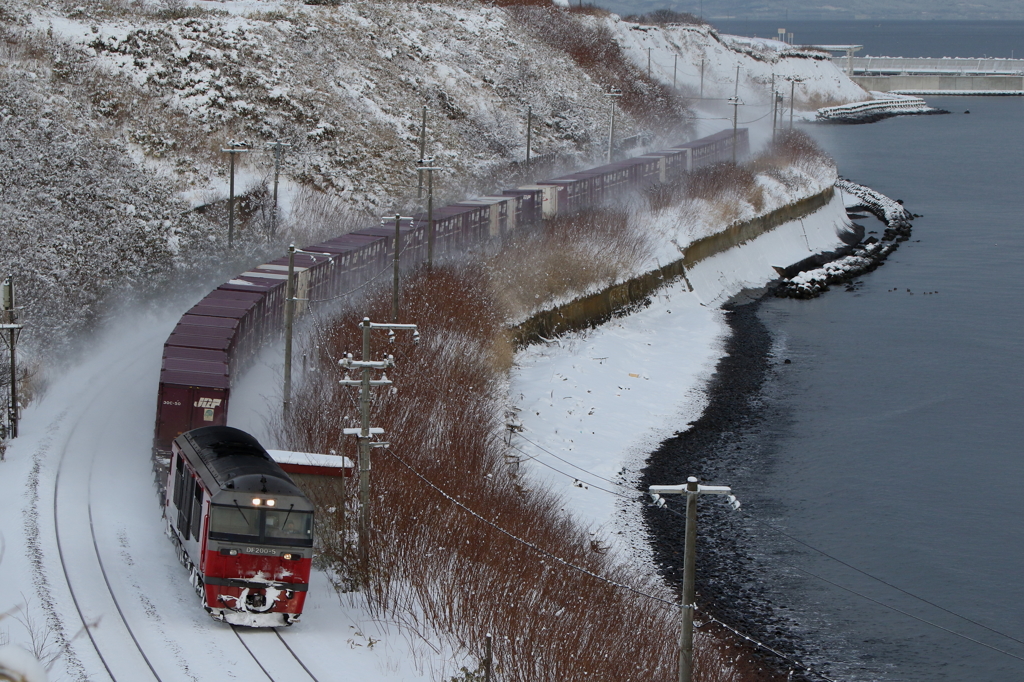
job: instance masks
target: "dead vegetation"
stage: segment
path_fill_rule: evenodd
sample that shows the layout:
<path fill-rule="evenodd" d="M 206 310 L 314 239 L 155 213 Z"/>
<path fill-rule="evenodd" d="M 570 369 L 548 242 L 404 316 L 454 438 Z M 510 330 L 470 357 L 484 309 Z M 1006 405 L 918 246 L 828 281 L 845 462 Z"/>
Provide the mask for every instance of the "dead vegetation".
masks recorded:
<path fill-rule="evenodd" d="M 672 679 L 676 675 L 678 616 L 675 598 L 654 575 L 643 575 L 607 552 L 564 510 L 559 500 L 505 465 L 500 402 L 508 354 L 503 311 L 487 292 L 491 289 L 485 267 L 451 264 L 412 276 L 403 287 L 403 321 L 419 324 L 423 340 L 418 348 L 402 337 L 386 349 L 396 357 L 394 392 L 378 391 L 372 401 L 373 424 L 383 427 L 392 447 L 374 452 L 371 485 L 372 515 L 368 571 L 364 576 L 351 572 L 357 561 L 353 534 L 355 484 L 348 485 L 346 500 L 336 499 L 321 510 L 322 555 L 343 589 L 360 585 L 374 613 L 421 633 L 445 632 L 452 647 L 482 661 L 485 635 L 492 634 L 495 678 L 511 682 Z M 386 320 L 390 310 L 390 294 L 385 290 L 370 298 L 359 312 L 346 312 L 314 335 L 317 366 L 295 397 L 295 418 L 284 434 L 293 448 L 354 455 L 354 440 L 342 442 L 341 430 L 359 422 L 355 394 L 338 385 L 337 358 L 362 346 L 357 324 L 363 315 Z M 744 680 L 727 643 L 700 630 L 697 641 L 697 680 Z"/>

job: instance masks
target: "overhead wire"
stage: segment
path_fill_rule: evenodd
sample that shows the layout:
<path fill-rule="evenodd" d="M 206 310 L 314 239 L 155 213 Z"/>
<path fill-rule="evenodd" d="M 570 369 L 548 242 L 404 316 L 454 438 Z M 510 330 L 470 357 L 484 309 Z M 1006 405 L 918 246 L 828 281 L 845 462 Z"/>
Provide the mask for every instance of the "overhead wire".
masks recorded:
<path fill-rule="evenodd" d="M 627 584 L 612 580 L 570 562 L 549 551 L 514 534 L 481 515 L 450 495 L 428 479 L 414 467 L 397 454 L 392 447 L 384 450 L 425 484 L 457 507 L 500 533 L 538 553 L 550 558 L 572 570 L 576 571 L 610 585 L 674 608 L 678 606 L 675 602 L 644 592 Z M 803 670 L 829 682 L 837 682 L 834 679 L 769 646 L 710 616 L 705 616 L 707 620 L 715 622 L 747 641 L 781 658 Z"/>
<path fill-rule="evenodd" d="M 799 567 L 785 561 L 777 560 L 780 564 L 796 571 L 800 572 L 887 609 L 901 614 L 955 636 L 980 645 L 984 647 L 1018 660 L 1024 661 L 1024 657 L 1012 653 L 969 636 L 910 613 L 835 582 L 813 572 Z M 685 518 L 684 514 L 666 505 L 662 508 L 677 516 Z M 982 625 L 986 629 L 1012 640 L 1019 641 L 1014 638 L 999 631 Z M 937 607 L 953 615 L 973 623 L 974 621 L 942 607 Z M 899 588 L 895 588 L 907 595 L 928 603 L 930 602 Z M 859 569 L 854 569 L 873 579 L 888 584 L 872 575 Z M 822 551 L 806 545 L 811 548 L 830 558 L 835 558 Z M 749 514 L 745 514 L 745 518 L 751 518 Z"/>
<path fill-rule="evenodd" d="M 744 516 L 819 554 L 899 592 L 953 616 L 1017 643 L 1024 644 L 1024 641 L 958 613 L 908 591 L 852 565 L 789 534 L 784 531 L 745 512 Z M 815 578 L 876 604 L 987 648 L 1020 660 L 1024 658 L 1004 650 L 887 604 L 830 580 L 824 577 L 786 562 L 781 562 L 787 567 Z M 574 464 L 519 434 L 520 438 L 530 443 L 542 451 L 595 478 L 624 487 L 620 484 Z M 579 478 L 558 469 L 533 456 L 537 463 L 579 482 Z M 628 496 L 590 483 L 590 486 L 625 499 L 637 499 L 633 496 Z M 671 514 L 686 518 L 683 514 L 672 508 L 665 507 Z M 517 451 L 527 454 L 524 450 L 511 446 Z"/>

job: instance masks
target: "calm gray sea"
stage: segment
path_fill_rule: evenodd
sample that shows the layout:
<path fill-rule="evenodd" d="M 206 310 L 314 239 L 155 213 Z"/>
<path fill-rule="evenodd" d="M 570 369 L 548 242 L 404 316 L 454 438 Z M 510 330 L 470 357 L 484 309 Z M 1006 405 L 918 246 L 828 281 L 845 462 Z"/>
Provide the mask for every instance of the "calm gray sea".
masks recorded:
<path fill-rule="evenodd" d="M 1024 632 L 1024 173 L 1024 97 L 927 98 L 930 104 L 955 112 L 949 116 L 903 117 L 861 126 L 810 126 L 805 128 L 837 159 L 841 174 L 898 199 L 917 214 L 913 236 L 882 268 L 859 279 L 863 286 L 852 292 L 837 288 L 814 301 L 768 300 L 759 313 L 776 340 L 779 365 L 765 395 L 777 417 L 765 435 L 769 464 L 756 480 L 746 480 L 749 512 L 763 515 L 813 546 L 938 606 L 929 605 L 797 545 L 766 539 L 762 551 L 776 560 L 781 578 L 773 596 L 821 647 L 811 658 L 840 679 L 980 682 L 1024 680 L 1024 642 Z M 923 45 L 934 24 L 903 25 Z M 979 55 L 990 25 L 976 37 Z M 869 230 L 882 230 L 877 220 L 862 221 Z"/>

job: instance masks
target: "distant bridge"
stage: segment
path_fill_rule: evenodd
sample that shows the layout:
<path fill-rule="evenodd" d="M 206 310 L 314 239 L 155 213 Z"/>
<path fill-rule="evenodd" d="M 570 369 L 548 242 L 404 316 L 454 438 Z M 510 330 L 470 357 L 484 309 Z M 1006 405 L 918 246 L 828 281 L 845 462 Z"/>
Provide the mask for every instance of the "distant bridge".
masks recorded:
<path fill-rule="evenodd" d="M 927 94 L 990 95 L 1024 95 L 1024 59 L 974 58 L 902 58 L 880 57 L 838 57 L 833 59 L 837 67 L 847 72 L 853 80 L 867 90 L 919 95 Z"/>

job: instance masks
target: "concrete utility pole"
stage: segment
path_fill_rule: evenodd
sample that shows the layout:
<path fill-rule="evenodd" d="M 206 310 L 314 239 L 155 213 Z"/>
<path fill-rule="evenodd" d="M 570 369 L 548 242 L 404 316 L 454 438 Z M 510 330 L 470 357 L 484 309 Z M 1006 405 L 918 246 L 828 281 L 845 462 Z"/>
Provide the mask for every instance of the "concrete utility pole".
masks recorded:
<path fill-rule="evenodd" d="M 700 83 L 699 98 L 703 100 L 704 76 L 705 60 L 703 57 L 701 61 L 700 78 Z"/>
<path fill-rule="evenodd" d="M 273 187 L 273 210 L 271 218 L 271 235 L 276 235 L 278 215 L 278 191 L 282 149 L 292 145 L 277 140 L 273 144 L 275 159 L 274 184 Z"/>
<path fill-rule="evenodd" d="M 667 495 L 685 494 L 687 499 L 686 510 L 683 589 L 681 608 L 681 628 L 679 654 L 679 667 L 678 682 L 691 682 L 693 663 L 693 618 L 695 607 L 695 562 L 697 507 L 697 498 L 702 494 L 716 494 L 727 495 L 729 502 L 735 509 L 739 509 L 740 505 L 728 486 L 713 486 L 699 485 L 697 478 L 690 476 L 685 485 L 654 485 L 649 487 L 649 492 L 655 504 L 661 508 L 666 503 L 660 496 Z"/>
<path fill-rule="evenodd" d="M 422 166 L 425 164 L 426 128 L 427 108 L 425 104 L 422 108 L 422 119 L 420 137 L 420 148 L 419 165 Z M 418 174 L 418 198 L 422 198 L 423 188 L 423 179 L 422 170 Z"/>
<path fill-rule="evenodd" d="M 238 153 L 244 153 L 252 150 L 245 148 L 243 143 L 231 142 L 231 148 L 227 149 L 222 149 L 221 151 L 230 154 L 230 170 L 229 193 L 229 222 L 228 245 L 230 249 L 233 244 L 234 221 L 235 171 L 235 155 Z"/>
<path fill-rule="evenodd" d="M 8 433 L 11 438 L 18 437 L 19 409 L 17 385 L 16 356 L 16 347 L 23 325 L 17 324 L 17 313 L 13 280 L 13 276 L 8 276 L 3 283 L 3 315 L 0 328 L 8 332 L 4 339 L 10 353 L 10 401 L 8 407 Z"/>
<path fill-rule="evenodd" d="M 383 428 L 370 428 L 370 388 L 380 386 L 388 386 L 393 383 L 383 374 L 380 380 L 371 380 L 370 374 L 373 369 L 383 370 L 395 366 L 394 357 L 390 354 L 384 361 L 371 361 L 371 330 L 376 329 L 390 329 L 389 337 L 393 340 L 395 330 L 412 330 L 414 342 L 418 342 L 419 334 L 416 324 L 372 323 L 369 318 L 364 318 L 360 324 L 362 332 L 362 361 L 354 361 L 351 353 L 339 361 L 339 366 L 347 370 L 356 369 L 362 371 L 361 379 L 350 379 L 347 373 L 339 383 L 343 386 L 360 386 L 360 406 L 361 426 L 357 428 L 345 428 L 342 432 L 346 435 L 357 435 L 359 442 L 359 500 L 360 508 L 358 528 L 361 569 L 365 572 L 368 567 L 369 495 L 370 453 L 372 448 L 390 446 L 385 442 L 370 442 L 370 436 L 383 434 Z"/>
<path fill-rule="evenodd" d="M 283 401 L 283 414 L 286 421 L 290 416 L 291 373 L 292 357 L 292 345 L 295 299 L 296 294 L 295 289 L 294 267 L 295 251 L 294 244 L 290 244 L 288 250 L 288 276 L 286 288 L 285 315 L 285 343 Z"/>
<path fill-rule="evenodd" d="M 732 149 L 732 162 L 735 164 L 737 160 L 737 132 L 738 110 L 738 106 L 744 103 L 737 97 L 735 96 L 727 100 L 734 107 L 733 126 Z"/>
<path fill-rule="evenodd" d="M 531 140 L 532 136 L 532 105 L 528 109 L 528 116 L 526 134 L 526 164 L 529 165 L 531 156 L 531 148 L 532 144 Z"/>
<path fill-rule="evenodd" d="M 414 220 L 414 217 L 404 216 L 397 214 L 393 217 L 395 229 L 393 260 L 393 289 L 391 322 L 396 323 L 399 312 L 400 267 L 401 238 L 400 233 L 401 220 Z M 381 218 L 382 225 L 393 218 Z"/>
<path fill-rule="evenodd" d="M 772 73 L 771 89 L 772 105 L 772 114 L 773 118 L 772 123 L 772 142 L 775 143 L 776 133 L 777 96 L 775 88 L 775 74 Z"/>
<path fill-rule="evenodd" d="M 435 237 L 434 232 L 433 209 L 433 181 L 432 183 L 433 172 L 437 170 L 444 170 L 440 167 L 426 166 L 417 166 L 417 170 L 421 172 L 426 171 L 428 175 L 428 193 L 427 198 L 428 202 L 427 206 L 428 220 L 428 240 L 427 267 L 428 271 L 432 269 L 434 245 Z"/>
<path fill-rule="evenodd" d="M 610 92 L 605 94 L 609 99 L 611 105 L 610 110 L 610 120 L 609 135 L 607 155 L 607 163 L 611 164 L 613 153 L 614 127 L 615 117 L 615 98 L 621 97 L 622 93 L 616 89 L 612 88 Z"/>
<path fill-rule="evenodd" d="M 795 107 L 795 83 L 803 83 L 803 78 L 797 77 L 786 77 L 791 83 L 790 115 L 790 130 L 793 130 L 793 123 Z"/>
<path fill-rule="evenodd" d="M 677 89 L 677 65 L 678 55 L 673 55 L 673 83 L 672 88 L 675 93 Z"/>
<path fill-rule="evenodd" d="M 650 81 L 652 74 L 652 47 L 647 47 L 648 55 L 648 65 L 647 72 L 648 78 Z"/>

